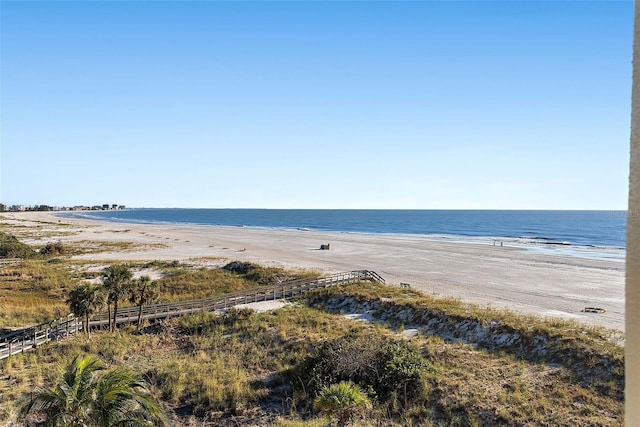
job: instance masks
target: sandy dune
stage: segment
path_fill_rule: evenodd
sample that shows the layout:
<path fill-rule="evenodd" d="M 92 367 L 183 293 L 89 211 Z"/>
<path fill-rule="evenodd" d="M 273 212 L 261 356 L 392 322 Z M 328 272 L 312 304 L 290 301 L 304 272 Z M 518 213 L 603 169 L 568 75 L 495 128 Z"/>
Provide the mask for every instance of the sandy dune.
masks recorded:
<path fill-rule="evenodd" d="M 493 246 L 492 242 L 470 243 L 435 240 L 417 236 L 379 235 L 207 226 L 126 224 L 63 218 L 44 213 L 2 213 L 5 223 L 38 226 L 47 237 L 38 241 L 86 241 L 133 242 L 137 245 L 129 251 L 118 251 L 81 256 L 86 258 L 134 260 L 192 260 L 217 266 L 232 259 L 293 268 L 315 269 L 327 273 L 360 269 L 374 270 L 392 284 L 409 283 L 414 288 L 438 295 L 455 297 L 467 302 L 508 308 L 520 312 L 574 319 L 581 322 L 624 330 L 624 262 L 610 260 L 594 260 L 561 255 L 535 253 L 518 247 Z M 63 230 L 47 223 L 73 224 L 63 229 L 67 232 L 74 231 L 78 234 L 57 236 L 52 232 Z M 593 314 L 580 312 L 586 306 L 604 307 L 607 313 Z M 330 242 L 331 250 L 320 251 L 319 246 Z"/>

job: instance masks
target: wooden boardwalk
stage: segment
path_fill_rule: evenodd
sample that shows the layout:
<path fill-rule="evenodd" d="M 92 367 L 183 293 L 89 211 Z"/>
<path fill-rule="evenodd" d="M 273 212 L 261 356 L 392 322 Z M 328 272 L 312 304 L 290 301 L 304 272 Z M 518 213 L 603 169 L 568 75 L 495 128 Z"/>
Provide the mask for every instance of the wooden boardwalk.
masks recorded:
<path fill-rule="evenodd" d="M 143 306 L 142 318 L 146 320 L 163 319 L 200 312 L 211 311 L 233 307 L 238 305 L 256 302 L 289 298 L 310 290 L 331 286 L 351 283 L 364 280 L 371 280 L 384 283 L 384 279 L 375 272 L 367 270 L 357 270 L 319 278 L 294 280 L 255 288 L 198 300 Z M 0 337 L 0 359 L 34 348 L 49 341 L 62 339 L 83 330 L 83 321 L 71 314 L 67 316 L 27 328 L 15 331 Z M 139 310 L 138 306 L 118 309 L 116 323 L 131 323 L 137 321 Z M 108 325 L 107 313 L 101 313 L 93 316 L 89 323 L 90 327 L 94 328 Z"/>

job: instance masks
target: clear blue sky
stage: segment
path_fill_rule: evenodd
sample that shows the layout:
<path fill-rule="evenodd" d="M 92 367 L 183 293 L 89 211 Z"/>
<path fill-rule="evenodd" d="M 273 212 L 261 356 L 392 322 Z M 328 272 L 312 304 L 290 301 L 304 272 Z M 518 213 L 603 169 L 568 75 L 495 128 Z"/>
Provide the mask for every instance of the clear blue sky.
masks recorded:
<path fill-rule="evenodd" d="M 633 2 L 361 2 L 75 1 L 1 1 L 1 144 L 0 201 L 6 204 L 45 204 L 60 205 L 116 203 L 139 207 L 182 207 L 498 209 L 626 209 L 630 108 Z"/>

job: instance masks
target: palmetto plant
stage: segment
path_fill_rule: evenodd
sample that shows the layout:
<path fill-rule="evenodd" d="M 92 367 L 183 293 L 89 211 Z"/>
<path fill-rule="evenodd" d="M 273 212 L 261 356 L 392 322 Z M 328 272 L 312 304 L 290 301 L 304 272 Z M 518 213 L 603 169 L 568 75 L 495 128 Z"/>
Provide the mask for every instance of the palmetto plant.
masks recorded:
<path fill-rule="evenodd" d="M 94 384 L 93 380 L 95 372 L 105 368 L 97 358 L 90 357 L 84 358 L 77 357 L 62 371 L 59 383 L 54 388 L 41 388 L 27 403 L 22 409 L 22 414 L 35 413 L 40 413 L 46 416 L 45 426 L 61 426 L 78 427 L 87 425 L 89 421 L 90 411 L 94 397 Z"/>
<path fill-rule="evenodd" d="M 53 388 L 42 388 L 30 398 L 21 411 L 23 416 L 34 413 L 45 417 L 44 425 L 51 427 L 66 426 L 70 427 L 145 426 L 162 426 L 166 425 L 163 413 L 159 406 L 151 396 L 145 383 L 137 373 L 125 368 L 117 368 L 105 372 L 100 376 L 96 375 L 98 371 L 102 371 L 106 368 L 95 356 L 82 357 L 77 356 L 62 370 L 59 381 Z"/>
<path fill-rule="evenodd" d="M 322 389 L 322 390 L 314 402 L 314 407 L 322 413 L 331 417 L 337 418 L 338 426 L 345 426 L 356 417 L 364 413 L 367 409 L 371 407 L 371 403 L 367 395 L 356 385 L 350 382 L 341 382 Z"/>
<path fill-rule="evenodd" d="M 99 427 L 120 426 L 160 426 L 165 425 L 164 416 L 159 406 L 150 394 L 146 383 L 139 375 L 127 368 L 119 367 L 107 372 L 99 378 L 96 384 L 95 398 L 92 409 L 95 425 Z"/>

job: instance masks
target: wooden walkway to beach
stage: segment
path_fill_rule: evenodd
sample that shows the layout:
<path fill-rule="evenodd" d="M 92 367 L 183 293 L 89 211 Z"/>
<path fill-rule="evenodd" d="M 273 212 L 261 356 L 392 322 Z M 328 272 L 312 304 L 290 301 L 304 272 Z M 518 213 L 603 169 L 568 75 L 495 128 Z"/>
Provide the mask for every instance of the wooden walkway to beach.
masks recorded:
<path fill-rule="evenodd" d="M 319 278 L 294 280 L 226 294 L 204 299 L 172 303 L 143 306 L 142 318 L 146 320 L 163 319 L 200 312 L 224 309 L 243 304 L 289 298 L 307 291 L 315 289 L 367 280 L 385 283 L 384 279 L 375 272 L 367 270 L 357 270 Z M 70 315 L 34 326 L 15 331 L 0 337 L 0 359 L 29 350 L 49 341 L 62 339 L 83 330 L 83 320 Z M 116 323 L 129 323 L 136 322 L 138 318 L 139 306 L 118 309 Z M 101 313 L 92 317 L 89 323 L 91 329 L 108 325 L 107 313 Z"/>

